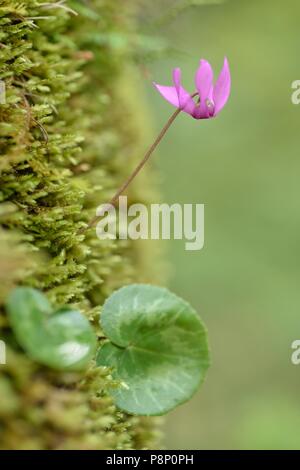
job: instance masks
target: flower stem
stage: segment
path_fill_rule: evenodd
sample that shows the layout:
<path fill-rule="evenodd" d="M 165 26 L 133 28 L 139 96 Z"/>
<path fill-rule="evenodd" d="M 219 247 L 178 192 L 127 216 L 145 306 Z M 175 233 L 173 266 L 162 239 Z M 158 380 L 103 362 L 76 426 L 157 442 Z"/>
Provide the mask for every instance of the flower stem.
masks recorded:
<path fill-rule="evenodd" d="M 163 138 L 174 121 L 181 111 L 181 109 L 177 109 L 170 117 L 158 135 L 154 142 L 148 150 L 143 158 L 128 178 L 123 184 L 117 191 L 111 199 L 108 204 L 115 206 L 120 196 L 127 188 L 144 166 L 156 148 Z M 81 233 L 87 230 L 93 226 L 102 216 L 96 216 L 92 219 L 91 219 L 87 226 L 80 230 L 79 233 Z"/>

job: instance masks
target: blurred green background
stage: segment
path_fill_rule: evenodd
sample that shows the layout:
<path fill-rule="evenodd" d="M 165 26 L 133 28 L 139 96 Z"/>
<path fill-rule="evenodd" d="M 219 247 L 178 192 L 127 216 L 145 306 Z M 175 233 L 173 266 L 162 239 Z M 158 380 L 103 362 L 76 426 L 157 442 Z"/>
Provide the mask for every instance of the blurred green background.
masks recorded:
<path fill-rule="evenodd" d="M 190 10 L 162 27 L 159 33 L 165 35 L 180 54 L 159 60 L 150 66 L 151 77 L 161 84 L 171 84 L 171 71 L 176 65 L 182 68 L 184 84 L 189 91 L 194 91 L 193 77 L 200 58 L 207 58 L 218 74 L 222 65 L 224 55 L 228 55 L 232 76 L 232 93 L 229 103 L 216 120 L 196 121 L 186 115 L 180 115 L 165 139 L 154 159 L 162 175 L 163 201 L 170 203 L 205 203 L 205 248 L 198 252 L 185 251 L 183 241 L 164 242 L 172 265 L 171 288 L 190 302 L 198 311 L 208 327 L 212 357 L 212 365 L 205 384 L 192 400 L 169 415 L 166 426 L 166 448 L 199 449 L 275 449 L 300 448 L 300 419 L 299 382 L 300 368 L 291 364 L 291 342 L 300 338 L 299 240 L 300 226 L 299 208 L 300 190 L 299 184 L 300 166 L 298 143 L 300 128 L 300 107 L 291 103 L 291 83 L 300 77 L 300 5 L 298 0 L 229 0 L 222 5 L 205 6 Z M 148 110 L 152 112 L 154 132 L 158 131 L 173 110 L 147 83 Z"/>

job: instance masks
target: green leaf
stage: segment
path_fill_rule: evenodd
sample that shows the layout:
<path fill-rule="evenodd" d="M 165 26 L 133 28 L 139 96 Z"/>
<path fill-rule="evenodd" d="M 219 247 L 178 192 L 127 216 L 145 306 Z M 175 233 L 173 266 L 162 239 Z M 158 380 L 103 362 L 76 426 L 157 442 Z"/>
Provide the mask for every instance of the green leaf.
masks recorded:
<path fill-rule="evenodd" d="M 66 307 L 60 309 L 52 313 L 52 308 L 46 297 L 40 292 L 34 289 L 21 287 L 15 289 L 9 297 L 7 304 L 10 322 L 18 342 L 31 357 L 38 362 L 58 370 L 70 370 L 75 371 L 84 369 L 88 364 L 92 358 L 96 347 L 96 337 L 92 327 L 87 319 L 79 311 Z"/>
<path fill-rule="evenodd" d="M 209 365 L 209 356 L 206 331 L 197 314 L 188 303 L 165 289 L 148 285 L 130 285 L 117 291 L 105 302 L 101 316 L 101 326 L 110 341 L 102 346 L 97 353 L 97 365 L 113 367 L 113 377 L 121 383 L 120 387 L 112 391 L 117 406 L 129 413 L 140 415 L 159 415 L 164 414 L 184 402 L 190 399 L 202 382 Z"/>

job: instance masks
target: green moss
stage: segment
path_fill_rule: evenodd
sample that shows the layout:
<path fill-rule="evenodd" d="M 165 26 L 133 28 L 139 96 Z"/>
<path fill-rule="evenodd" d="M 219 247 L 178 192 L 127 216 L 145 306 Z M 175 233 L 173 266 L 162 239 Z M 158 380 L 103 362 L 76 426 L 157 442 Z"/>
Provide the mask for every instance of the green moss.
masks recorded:
<path fill-rule="evenodd" d="M 55 1 L 29 0 L 24 3 L 13 0 L 0 1 L 0 77 L 6 84 L 6 104 L 0 106 L 0 220 L 2 227 L 0 234 L 0 298 L 2 306 L 10 289 L 18 283 L 42 289 L 54 304 L 75 303 L 98 329 L 99 306 L 115 288 L 130 282 L 148 280 L 150 271 L 138 244 L 125 241 L 99 241 L 93 232 L 83 235 L 78 234 L 79 229 L 93 216 L 98 205 L 107 201 L 127 173 L 128 166 L 138 159 L 142 136 L 138 125 L 132 100 L 126 97 L 129 71 L 127 65 L 132 54 L 128 38 L 133 32 L 132 13 L 123 0 L 96 0 L 88 2 L 74 1 L 63 4 L 79 12 L 79 16 L 55 5 Z M 31 361 L 17 345 L 8 324 L 4 307 L 0 314 L 0 336 L 8 345 L 7 366 L 0 366 L 0 449 L 110 449 L 155 448 L 159 434 L 157 420 L 127 416 L 116 409 L 108 393 L 112 380 L 106 372 L 91 365 L 86 375 L 55 373 Z M 137 189 L 132 198 L 140 200 L 140 193 Z M 143 201 L 148 198 L 144 185 Z"/>

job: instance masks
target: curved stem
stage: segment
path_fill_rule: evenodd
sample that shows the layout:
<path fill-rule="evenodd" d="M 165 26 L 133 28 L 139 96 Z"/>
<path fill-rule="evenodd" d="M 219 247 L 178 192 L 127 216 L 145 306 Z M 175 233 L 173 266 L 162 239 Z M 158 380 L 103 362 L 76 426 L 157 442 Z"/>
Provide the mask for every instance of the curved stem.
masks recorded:
<path fill-rule="evenodd" d="M 122 186 L 119 189 L 112 198 L 108 204 L 115 205 L 119 197 L 127 188 L 132 181 L 137 175 L 146 163 L 158 145 L 161 141 L 171 125 L 181 111 L 180 109 L 177 109 L 171 116 L 159 134 L 154 142 L 148 150 L 142 160 Z"/>
<path fill-rule="evenodd" d="M 124 192 L 133 180 L 138 174 L 144 166 L 156 148 L 163 138 L 174 121 L 181 111 L 181 109 L 177 109 L 170 117 L 145 155 L 141 161 L 123 184 L 117 191 L 111 199 L 108 204 L 115 206 L 118 200 L 120 195 Z M 102 216 L 96 216 L 88 223 L 87 227 L 82 228 L 78 233 L 82 233 L 90 228 L 95 225 L 95 224 Z M 199 94 L 196 92 L 191 96 L 192 98 Z"/>
<path fill-rule="evenodd" d="M 111 199 L 108 204 L 115 206 L 118 200 L 120 195 L 124 192 L 133 180 L 138 174 L 144 166 L 158 145 L 161 141 L 172 124 L 178 115 L 182 111 L 178 108 L 171 116 L 168 120 L 151 146 L 148 150 L 143 158 L 131 174 L 123 184 L 117 191 Z M 96 216 L 87 224 L 89 225 L 79 232 L 82 232 L 92 227 L 102 216 Z"/>

